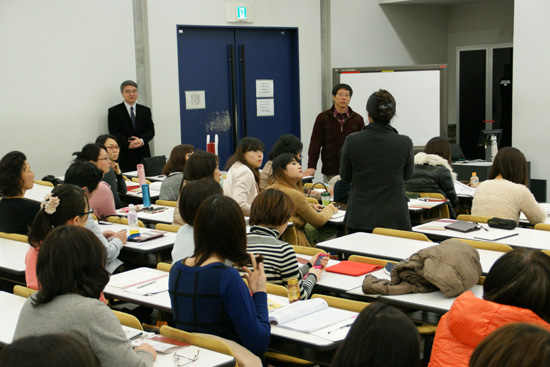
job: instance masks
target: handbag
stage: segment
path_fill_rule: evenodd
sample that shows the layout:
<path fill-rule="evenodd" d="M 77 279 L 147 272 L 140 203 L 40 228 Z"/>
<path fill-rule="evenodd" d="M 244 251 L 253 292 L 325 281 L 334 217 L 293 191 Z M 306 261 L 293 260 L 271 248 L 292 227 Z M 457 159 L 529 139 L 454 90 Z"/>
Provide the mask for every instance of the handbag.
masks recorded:
<path fill-rule="evenodd" d="M 142 163 L 144 166 L 144 170 L 145 176 L 157 176 L 161 174 L 163 168 L 166 163 L 166 155 L 162 155 L 158 156 L 143 158 Z"/>

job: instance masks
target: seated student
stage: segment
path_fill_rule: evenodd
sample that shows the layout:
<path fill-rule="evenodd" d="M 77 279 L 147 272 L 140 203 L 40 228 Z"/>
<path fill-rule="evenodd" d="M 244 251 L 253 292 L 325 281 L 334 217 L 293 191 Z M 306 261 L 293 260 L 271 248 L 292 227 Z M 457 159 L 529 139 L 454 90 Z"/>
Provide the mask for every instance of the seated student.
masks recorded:
<path fill-rule="evenodd" d="M 116 215 L 115 203 L 113 194 L 109 185 L 105 182 L 101 181 L 98 186 L 94 197 L 90 199 L 90 206 L 93 211 L 95 216 L 99 219 L 113 215 Z M 110 168 L 110 159 L 104 146 L 97 144 L 88 144 L 83 147 L 82 151 L 73 153 L 76 157 L 74 162 L 79 161 L 90 162 L 96 165 L 101 171 L 103 175 L 109 172 Z"/>
<path fill-rule="evenodd" d="M 517 249 L 505 254 L 496 261 L 490 270 L 483 285 L 483 299 L 479 299 L 470 291 L 465 292 L 454 301 L 450 310 L 440 320 L 436 333 L 429 366 L 434 367 L 457 367 L 466 366 L 475 347 L 491 332 L 504 325 L 517 322 L 525 322 L 541 326 L 550 331 L 550 257 L 538 250 L 524 249 Z"/>
<path fill-rule="evenodd" d="M 205 178 L 212 178 L 219 184 L 221 180 L 221 173 L 219 169 L 219 160 L 216 155 L 205 151 L 197 151 L 189 158 L 184 170 L 184 180 L 182 183 L 182 187 L 186 185 L 188 182 Z M 181 225 L 185 224 L 181 217 L 179 210 L 179 196 L 178 198 L 178 202 L 175 208 L 173 223 L 175 225 Z"/>
<path fill-rule="evenodd" d="M 295 136 L 291 134 L 287 134 L 283 135 L 277 140 L 268 156 L 268 160 L 265 164 L 260 174 L 260 189 L 264 190 L 270 185 L 274 183 L 272 175 L 272 163 L 274 159 L 280 155 L 285 153 L 289 153 L 294 154 L 300 161 L 302 157 L 303 144 L 300 139 Z"/>
<path fill-rule="evenodd" d="M 17 151 L 13 151 L 6 154 L 0 161 L 0 196 L 2 196 L 0 203 L 0 232 L 15 233 L 26 235 L 29 227 L 40 208 L 39 203 L 24 197 L 26 191 L 32 189 L 34 184 L 34 175 L 24 153 Z"/>
<path fill-rule="evenodd" d="M 118 272 L 123 271 L 123 263 L 118 258 L 120 251 L 126 242 L 127 238 L 127 234 L 125 230 L 121 230 L 117 232 L 107 230 L 102 232 L 97 222 L 91 218 L 86 223 L 86 228 L 94 233 L 105 247 L 107 251 L 107 255 L 105 265 L 108 272 L 112 274 Z M 75 185 L 83 189 L 88 200 L 91 201 L 94 197 L 97 189 L 101 181 L 102 175 L 101 171 L 93 164 L 88 162 L 75 162 L 69 166 L 65 174 L 65 183 Z"/>
<path fill-rule="evenodd" d="M 450 201 L 449 210 L 451 218 L 457 218 L 453 208 L 457 206 L 459 202 L 455 189 L 454 184 L 457 175 L 452 171 L 451 158 L 451 150 L 450 145 L 447 139 L 440 137 L 434 137 L 428 141 L 424 148 L 424 151 L 416 154 L 414 158 L 414 170 L 413 177 L 405 182 L 405 187 L 407 191 L 414 192 L 427 192 L 440 193 Z"/>
<path fill-rule="evenodd" d="M 77 226 L 58 226 L 44 240 L 39 251 L 37 263 L 37 274 L 41 289 L 27 300 L 22 309 L 18 320 L 14 336 L 14 341 L 30 336 L 57 333 L 75 333 L 83 337 L 92 350 L 100 365 L 118 367 L 152 366 L 156 355 L 155 350 L 148 344 L 142 344 L 134 350 L 121 327 L 119 321 L 110 309 L 98 299 L 109 279 L 109 273 L 104 269 L 105 255 L 105 248 L 93 233 Z"/>
<path fill-rule="evenodd" d="M 259 169 L 263 160 L 264 145 L 259 139 L 251 137 L 245 137 L 239 142 L 234 154 L 230 157 L 227 163 L 227 167 L 229 167 L 228 173 L 223 185 L 224 194 L 234 199 L 240 206 L 244 215 L 247 216 L 250 214 L 250 208 L 251 204 L 260 191 L 259 187 L 260 177 Z"/>
<path fill-rule="evenodd" d="M 257 356 L 262 356 L 268 346 L 270 335 L 270 325 L 268 319 L 266 285 L 266 278 L 262 263 L 257 263 L 254 256 L 249 256 L 246 251 L 246 236 L 244 218 L 238 204 L 231 198 L 221 195 L 213 195 L 204 200 L 200 206 L 194 219 L 195 251 L 193 257 L 186 258 L 173 264 L 169 276 L 169 291 L 175 324 L 177 328 L 190 332 L 213 334 L 236 342 Z M 226 266 L 224 261 L 229 260 L 241 266 L 251 259 L 253 272 L 243 266 L 249 289 L 242 280 L 237 269 Z"/>
<path fill-rule="evenodd" d="M 294 204 L 294 212 L 292 216 L 292 220 L 296 228 L 298 240 L 298 244 L 302 246 L 310 246 L 315 243 L 320 242 L 320 238 L 325 237 L 323 240 L 330 235 L 336 233 L 336 229 L 329 226 L 322 228 L 338 210 L 332 203 L 325 207 L 319 204 L 309 204 L 302 192 L 302 168 L 298 161 L 297 157 L 290 153 L 286 153 L 276 158 L 273 162 L 273 174 L 275 179 L 275 183 L 268 187 L 283 191 L 289 196 Z M 306 238 L 306 234 L 303 230 L 307 223 L 314 227 L 309 229 L 309 237 Z"/>
<path fill-rule="evenodd" d="M 113 135 L 105 134 L 98 137 L 95 143 L 105 146 L 109 158 L 110 168 L 108 172 L 104 174 L 103 180 L 109 185 L 113 194 L 115 202 L 115 207 L 118 209 L 124 206 L 119 196 L 119 193 L 123 195 L 127 193 L 127 189 L 126 182 L 122 174 L 122 172 L 119 166 L 118 159 L 120 151 L 120 147 L 116 139 Z"/>
<path fill-rule="evenodd" d="M 173 263 L 184 258 L 193 256 L 195 249 L 193 226 L 195 215 L 201 203 L 209 196 L 217 194 L 224 194 L 220 184 L 211 178 L 204 178 L 188 182 L 182 189 L 178 204 L 182 218 L 186 223 L 178 230 L 173 248 L 171 253 Z"/>
<path fill-rule="evenodd" d="M 531 224 L 543 223 L 546 219 L 547 215 L 544 209 L 539 205 L 527 186 L 528 182 L 527 164 L 526 159 L 521 151 L 512 147 L 506 147 L 499 150 L 494 160 L 488 176 L 489 180 L 482 182 L 476 189 L 472 205 L 471 215 L 489 217 L 495 217 L 519 221 L 520 212 L 524 213 Z"/>
<path fill-rule="evenodd" d="M 274 189 L 267 189 L 258 195 L 252 204 L 249 222 L 251 226 L 250 231 L 247 236 L 247 251 L 264 257 L 264 270 L 266 274 L 267 282 L 287 286 L 290 278 L 297 278 L 300 289 L 300 299 L 309 299 L 316 283 L 320 278 L 328 262 L 326 257 L 322 259 L 323 268 L 317 269 L 312 266 L 317 260 L 320 255 L 315 255 L 307 264 L 299 267 L 293 247 L 289 244 L 278 239 L 288 226 L 288 222 L 294 210 L 294 205 L 289 196 L 282 191 Z"/>
<path fill-rule="evenodd" d="M 162 200 L 176 201 L 178 198 L 183 179 L 183 174 L 185 165 L 190 156 L 194 153 L 194 149 L 193 145 L 181 144 L 174 147 L 172 150 L 169 158 L 162 170 L 162 174 L 166 176 L 161 185 L 159 199 Z"/>
<path fill-rule="evenodd" d="M 413 367 L 420 367 L 419 335 L 412 321 L 402 312 L 391 306 L 376 302 L 363 309 L 353 324 L 346 338 L 338 350 L 333 361 L 332 367 L 365 366 L 382 367 L 386 366 Z"/>
<path fill-rule="evenodd" d="M 22 338 L 4 347 L 0 352 L 0 365 L 4 367 L 33 367 L 37 366 L 46 367 L 98 367 L 98 363 L 90 347 L 79 334 L 73 333 L 60 333 L 58 334 L 48 334 L 37 336 L 33 335 Z"/>
<path fill-rule="evenodd" d="M 524 323 L 514 323 L 502 327 L 493 332 L 480 343 L 475 349 L 469 361 L 469 367 L 521 367 L 544 366 L 550 366 L 550 333 L 545 329 L 535 325 Z"/>

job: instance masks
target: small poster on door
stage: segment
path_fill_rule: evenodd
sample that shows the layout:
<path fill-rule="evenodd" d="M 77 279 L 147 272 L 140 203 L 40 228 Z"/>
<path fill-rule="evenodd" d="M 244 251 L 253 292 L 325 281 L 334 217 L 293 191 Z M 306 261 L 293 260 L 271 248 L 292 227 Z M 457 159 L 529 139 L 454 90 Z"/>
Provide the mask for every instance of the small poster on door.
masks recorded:
<path fill-rule="evenodd" d="M 205 92 L 204 90 L 202 91 L 185 91 L 185 95 L 186 107 L 187 110 L 200 109 L 205 109 Z"/>
<path fill-rule="evenodd" d="M 257 115 L 258 117 L 265 116 L 274 116 L 274 100 L 275 99 L 272 98 L 268 99 L 257 99 Z"/>
<path fill-rule="evenodd" d="M 265 80 L 257 79 L 256 82 L 256 98 L 265 98 L 274 97 L 274 84 L 273 80 Z"/>

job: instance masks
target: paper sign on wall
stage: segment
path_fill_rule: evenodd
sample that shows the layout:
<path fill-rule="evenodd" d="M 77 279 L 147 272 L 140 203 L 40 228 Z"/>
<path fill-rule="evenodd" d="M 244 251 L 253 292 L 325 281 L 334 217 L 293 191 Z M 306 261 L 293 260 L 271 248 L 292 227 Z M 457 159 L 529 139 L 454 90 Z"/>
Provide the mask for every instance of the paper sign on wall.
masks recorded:
<path fill-rule="evenodd" d="M 256 98 L 274 97 L 274 84 L 273 80 L 267 80 L 257 79 L 256 82 Z"/>
<path fill-rule="evenodd" d="M 274 116 L 274 100 L 275 99 L 272 98 L 268 99 L 257 99 L 257 116 Z"/>
<path fill-rule="evenodd" d="M 205 109 L 205 91 L 185 91 L 185 95 L 186 107 L 187 110 L 198 109 Z"/>

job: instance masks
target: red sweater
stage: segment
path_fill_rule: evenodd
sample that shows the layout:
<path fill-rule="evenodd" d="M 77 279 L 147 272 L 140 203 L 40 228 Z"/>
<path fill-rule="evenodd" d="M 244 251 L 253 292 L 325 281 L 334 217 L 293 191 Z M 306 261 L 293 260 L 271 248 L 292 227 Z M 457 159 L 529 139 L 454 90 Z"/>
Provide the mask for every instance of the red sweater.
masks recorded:
<path fill-rule="evenodd" d="M 308 153 L 308 168 L 316 168 L 318 163 L 319 155 L 321 155 L 322 167 L 321 172 L 326 175 L 339 175 L 341 150 L 348 135 L 355 132 L 360 131 L 365 127 L 363 117 L 348 107 L 350 116 L 345 121 L 343 126 L 340 126 L 337 119 L 333 116 L 334 105 L 328 110 L 324 111 L 317 116 L 314 126 L 310 142 Z"/>
<path fill-rule="evenodd" d="M 436 331 L 429 367 L 467 367 L 472 353 L 476 346 L 487 336 L 500 327 L 511 323 L 522 322 L 539 325 L 550 331 L 550 325 L 529 309 L 499 304 L 477 298 L 472 292 L 468 291 L 461 295 L 454 301 L 450 311 L 441 318 Z"/>

